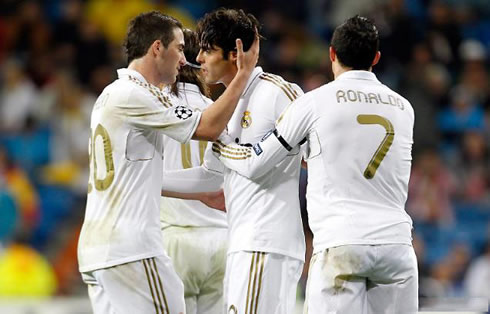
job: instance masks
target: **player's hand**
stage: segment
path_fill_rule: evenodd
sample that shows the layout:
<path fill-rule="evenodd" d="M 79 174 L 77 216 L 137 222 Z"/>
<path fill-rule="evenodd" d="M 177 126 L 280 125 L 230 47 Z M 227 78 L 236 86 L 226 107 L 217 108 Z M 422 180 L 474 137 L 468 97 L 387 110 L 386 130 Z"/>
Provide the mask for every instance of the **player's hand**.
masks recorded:
<path fill-rule="evenodd" d="M 203 203 L 207 206 L 221 211 L 226 212 L 225 203 L 224 193 L 223 190 L 218 190 L 220 191 L 203 193 L 202 192 L 202 196 L 200 200 Z"/>
<path fill-rule="evenodd" d="M 236 39 L 237 55 L 237 67 L 239 72 L 242 71 L 248 74 L 252 72 L 256 65 L 258 61 L 259 52 L 260 48 L 260 40 L 257 35 L 255 39 L 249 50 L 246 52 L 243 51 L 243 44 L 241 39 Z"/>

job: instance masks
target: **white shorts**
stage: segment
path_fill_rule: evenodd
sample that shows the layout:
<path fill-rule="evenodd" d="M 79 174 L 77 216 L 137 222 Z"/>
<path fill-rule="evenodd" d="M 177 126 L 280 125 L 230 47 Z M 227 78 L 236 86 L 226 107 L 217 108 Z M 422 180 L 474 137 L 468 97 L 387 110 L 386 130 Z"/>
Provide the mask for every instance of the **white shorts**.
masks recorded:
<path fill-rule="evenodd" d="M 393 245 L 349 245 L 330 248 L 314 255 L 311 260 L 306 292 L 306 300 L 304 310 L 304 314 L 335 313 L 374 313 L 378 314 L 387 313 L 416 313 L 418 308 L 418 273 L 416 256 L 412 246 L 399 244 Z"/>
<path fill-rule="evenodd" d="M 225 291 L 225 314 L 290 314 L 294 313 L 297 286 L 303 267 L 303 262 L 293 258 L 279 254 L 259 252 L 238 251 L 228 254 L 224 287 Z"/>
<path fill-rule="evenodd" d="M 88 272 L 82 273 L 82 278 L 88 286 L 88 293 L 95 314 L 133 314 L 140 313 L 171 314 L 185 314 L 183 287 L 182 282 L 174 270 L 170 259 L 164 255 L 155 257 Z"/>
<path fill-rule="evenodd" d="M 223 305 L 223 285 L 226 263 L 227 239 L 227 228 L 191 227 L 178 227 L 172 226 L 162 230 L 164 242 L 165 250 L 172 260 L 176 271 L 184 283 L 184 290 L 186 309 L 187 314 L 218 314 L 222 311 Z"/>

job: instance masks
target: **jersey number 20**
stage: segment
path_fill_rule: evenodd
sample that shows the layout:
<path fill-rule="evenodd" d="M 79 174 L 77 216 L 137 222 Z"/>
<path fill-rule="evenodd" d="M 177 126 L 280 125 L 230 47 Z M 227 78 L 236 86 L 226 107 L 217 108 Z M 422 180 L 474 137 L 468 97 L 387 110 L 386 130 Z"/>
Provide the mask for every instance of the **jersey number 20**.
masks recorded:
<path fill-rule="evenodd" d="M 108 133 L 106 129 L 99 123 L 89 141 L 89 162 L 92 163 L 93 161 L 93 180 L 95 189 L 99 191 L 103 191 L 107 189 L 112 183 L 114 179 L 114 165 L 112 151 L 111 141 Z M 95 141 L 100 137 L 103 144 L 103 148 L 105 164 L 106 173 L 102 180 L 97 177 L 97 162 L 95 146 Z M 92 185 L 89 183 L 88 189 L 88 193 L 90 193 L 92 189 Z"/>
<path fill-rule="evenodd" d="M 372 157 L 363 174 L 366 179 L 372 179 L 392 144 L 395 134 L 393 126 L 391 122 L 387 119 L 381 116 L 377 115 L 357 115 L 357 123 L 364 125 L 370 125 L 375 124 L 380 125 L 384 127 L 386 131 L 386 135 L 378 147 L 376 151 Z"/>

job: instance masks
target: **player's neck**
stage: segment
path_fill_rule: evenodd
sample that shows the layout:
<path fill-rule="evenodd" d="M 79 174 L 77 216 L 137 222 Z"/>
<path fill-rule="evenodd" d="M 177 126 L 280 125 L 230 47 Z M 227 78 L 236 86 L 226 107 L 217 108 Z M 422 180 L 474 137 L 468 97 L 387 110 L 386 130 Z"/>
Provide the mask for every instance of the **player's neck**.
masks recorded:
<path fill-rule="evenodd" d="M 342 74 L 349 71 L 353 71 L 354 69 L 350 67 L 348 67 L 338 66 L 333 69 L 334 79 L 336 79 Z M 372 67 L 368 69 L 370 70 L 365 70 L 363 71 L 367 71 L 371 72 L 372 71 Z"/>
<path fill-rule="evenodd" d="M 237 67 L 233 65 L 230 68 L 220 81 L 225 87 L 228 87 L 236 75 L 238 71 Z"/>
<path fill-rule="evenodd" d="M 150 62 L 144 58 L 134 59 L 128 66 L 128 70 L 129 69 L 139 72 L 145 79 L 148 83 L 157 86 L 161 85 L 162 83 L 154 65 L 150 64 Z"/>

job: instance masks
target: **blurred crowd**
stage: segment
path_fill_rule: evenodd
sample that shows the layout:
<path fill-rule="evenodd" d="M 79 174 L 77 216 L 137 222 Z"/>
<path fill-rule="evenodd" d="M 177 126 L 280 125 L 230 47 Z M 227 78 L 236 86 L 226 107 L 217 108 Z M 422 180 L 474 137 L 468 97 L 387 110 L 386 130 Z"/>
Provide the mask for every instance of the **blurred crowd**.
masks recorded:
<path fill-rule="evenodd" d="M 412 102 L 416 115 L 412 171 L 407 209 L 414 221 L 414 241 L 420 265 L 420 295 L 429 298 L 483 296 L 490 297 L 490 0 L 323 0 L 294 1 L 287 4 L 278 0 L 256 1 L 140 0 L 65 0 L 35 1 L 2 0 L 0 4 L 0 296 L 34 296 L 73 295 L 85 293 L 77 272 L 76 245 L 84 211 L 87 183 L 89 122 L 91 109 L 97 96 L 116 76 L 115 69 L 127 66 L 122 45 L 128 20 L 140 12 L 157 9 L 176 17 L 191 29 L 203 14 L 221 6 L 241 8 L 257 16 L 263 25 L 260 65 L 268 72 L 279 74 L 308 91 L 333 80 L 328 57 L 328 45 L 334 28 L 346 18 L 358 13 L 374 19 L 380 31 L 382 59 L 374 70 L 379 79 Z M 305 213 L 305 229 L 310 240 Z M 221 90 L 214 88 L 214 98 Z"/>

